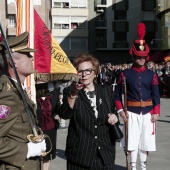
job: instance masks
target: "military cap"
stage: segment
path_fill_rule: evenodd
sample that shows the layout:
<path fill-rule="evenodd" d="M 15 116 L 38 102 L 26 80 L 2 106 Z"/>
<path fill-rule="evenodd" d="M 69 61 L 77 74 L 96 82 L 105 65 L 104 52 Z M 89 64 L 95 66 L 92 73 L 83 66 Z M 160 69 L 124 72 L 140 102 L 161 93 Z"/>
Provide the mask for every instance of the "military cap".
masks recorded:
<path fill-rule="evenodd" d="M 145 24 L 143 23 L 139 23 L 137 27 L 137 33 L 139 37 L 139 39 L 138 40 L 134 40 L 131 48 L 130 49 L 129 54 L 134 55 L 141 57 L 146 57 L 146 59 L 149 58 L 148 53 L 150 52 L 149 48 L 144 39 L 145 33 Z"/>
<path fill-rule="evenodd" d="M 28 39 L 29 33 L 27 32 L 25 32 L 21 34 L 15 37 L 14 37 L 7 39 L 9 46 L 11 50 L 11 52 L 25 53 L 30 52 L 34 52 L 37 50 L 28 47 Z M 7 52 L 6 47 L 4 43 L 4 41 L 3 41 L 1 42 L 0 43 L 0 53 L 5 52 L 3 51 Z"/>
<path fill-rule="evenodd" d="M 164 61 L 166 62 L 170 62 L 170 55 L 168 55 L 164 57 Z"/>

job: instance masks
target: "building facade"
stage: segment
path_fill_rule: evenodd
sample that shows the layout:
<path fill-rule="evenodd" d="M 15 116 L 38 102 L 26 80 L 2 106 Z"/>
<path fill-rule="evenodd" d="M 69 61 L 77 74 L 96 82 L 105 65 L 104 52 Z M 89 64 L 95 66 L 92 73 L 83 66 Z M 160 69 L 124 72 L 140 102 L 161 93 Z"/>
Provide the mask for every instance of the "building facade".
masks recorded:
<path fill-rule="evenodd" d="M 137 39 L 137 24 L 140 22 L 144 22 L 146 26 L 146 32 L 145 39 L 151 49 L 151 53 L 153 53 L 160 49 L 161 45 L 161 41 L 157 41 L 154 39 L 161 39 L 161 32 L 160 27 L 161 29 L 160 20 L 156 16 L 156 0 L 107 0 L 105 4 L 102 4 L 102 1 L 98 0 L 95 0 L 93 4 L 91 1 L 91 14 L 93 19 L 89 21 L 90 26 L 89 29 L 89 50 L 97 56 L 101 62 L 106 62 L 119 63 L 130 62 L 131 59 L 129 55 L 129 48 L 131 47 L 133 40 Z"/>
<path fill-rule="evenodd" d="M 159 15 L 161 17 L 157 17 L 157 2 L 154 0 L 36 0 L 34 3 L 35 8 L 52 33 L 54 37 L 71 60 L 80 53 L 85 52 L 89 52 L 98 58 L 101 63 L 108 62 L 115 64 L 128 62 L 132 62 L 128 53 L 133 41 L 138 38 L 136 30 L 138 22 L 144 22 L 146 25 L 146 32 L 145 39 L 151 50 L 151 54 L 162 48 L 162 36 L 165 36 L 167 29 L 162 30 L 161 24 L 164 24 L 168 17 L 162 17 L 164 15 Z M 3 27 L 6 28 L 6 32 L 8 36 L 15 36 L 15 11 L 14 0 L 1 0 L 0 5 L 0 20 L 3 21 Z M 163 0 L 168 3 L 169 1 Z"/>
<path fill-rule="evenodd" d="M 162 44 L 161 49 L 164 50 L 169 50 L 170 48 L 170 1 L 168 0 L 157 0 L 157 16 L 161 21 L 161 32 L 162 38 L 161 36 Z"/>

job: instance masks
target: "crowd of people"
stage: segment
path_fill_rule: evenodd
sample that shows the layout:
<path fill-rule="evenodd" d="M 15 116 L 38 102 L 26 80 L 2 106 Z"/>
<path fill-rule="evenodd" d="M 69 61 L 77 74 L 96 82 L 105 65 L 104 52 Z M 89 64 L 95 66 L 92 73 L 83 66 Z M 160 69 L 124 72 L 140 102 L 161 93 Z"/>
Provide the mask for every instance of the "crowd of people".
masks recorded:
<path fill-rule="evenodd" d="M 141 170 L 146 170 L 148 152 L 152 151 L 156 151 L 155 128 L 155 123 L 158 119 L 160 114 L 160 94 L 169 96 L 167 85 L 169 78 L 169 63 L 163 64 L 154 64 L 148 60 L 149 49 L 144 39 L 144 24 L 142 22 L 137 26 L 140 28 L 138 34 L 140 39 L 134 41 L 130 50 L 130 54 L 132 58 L 132 64 L 114 65 L 110 63 L 100 65 L 98 59 L 92 55 L 87 53 L 80 54 L 73 60 L 73 64 L 77 71 L 79 78 L 79 82 L 68 82 L 63 86 L 58 87 L 55 82 L 37 82 L 36 86 L 37 98 L 37 105 L 30 100 L 24 88 L 24 81 L 30 74 L 34 73 L 33 64 L 33 56 L 29 53 L 37 50 L 29 48 L 24 44 L 28 43 L 28 33 L 26 32 L 9 40 L 9 47 L 12 51 L 11 56 L 3 41 L 0 45 L 0 108 L 0 169 L 5 170 L 19 170 L 23 169 L 28 170 L 40 170 L 42 161 L 44 170 L 49 170 L 50 161 L 56 157 L 55 152 L 56 147 L 57 131 L 60 121 L 69 119 L 69 122 L 65 153 L 67 160 L 67 170 L 115 170 L 116 151 L 115 147 L 116 141 L 115 139 L 116 133 L 112 131 L 115 127 L 119 125 L 119 115 L 123 119 L 124 123 L 128 122 L 128 138 L 126 142 L 124 135 L 120 142 L 122 147 L 125 148 L 130 156 L 130 164 L 131 170 L 136 170 L 138 152 L 140 156 L 140 166 Z M 127 95 L 127 113 L 125 112 L 122 100 L 122 94 Z M 127 93 L 125 93 L 124 84 L 126 81 Z M 165 84 L 165 87 L 159 85 L 161 82 Z M 37 127 L 41 128 L 40 133 Z"/>
<path fill-rule="evenodd" d="M 101 64 L 99 67 L 99 73 L 97 76 L 97 82 L 101 84 L 103 84 L 112 85 L 114 90 L 117 83 L 119 76 L 121 72 L 132 67 L 132 63 L 127 63 L 115 65 L 110 63 L 104 63 L 106 64 Z M 149 61 L 145 64 L 147 68 L 151 70 L 157 74 L 159 83 L 159 89 L 161 97 L 163 97 L 170 98 L 170 63 L 169 61 L 167 62 L 164 61 L 160 63 L 154 63 L 153 61 Z"/>

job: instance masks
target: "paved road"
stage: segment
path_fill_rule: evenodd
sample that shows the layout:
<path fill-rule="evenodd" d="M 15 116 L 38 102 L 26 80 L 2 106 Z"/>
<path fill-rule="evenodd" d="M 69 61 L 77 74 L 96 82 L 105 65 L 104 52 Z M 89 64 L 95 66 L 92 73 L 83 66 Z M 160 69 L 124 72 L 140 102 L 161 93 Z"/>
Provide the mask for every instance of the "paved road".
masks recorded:
<path fill-rule="evenodd" d="M 157 151 L 155 152 L 150 152 L 149 155 L 148 161 L 147 170 L 170 170 L 170 99 L 163 99 L 165 98 L 161 99 L 161 115 L 157 123 L 157 130 L 156 128 L 157 134 L 156 138 L 157 140 Z M 57 158 L 51 162 L 50 169 L 51 170 L 66 170 L 66 159 L 64 155 L 65 145 L 66 141 L 67 129 L 65 130 L 58 130 L 57 139 L 57 151 L 56 149 Z M 116 152 L 117 152 L 116 159 L 116 170 L 126 170 L 125 165 L 125 158 L 123 150 L 119 147 L 119 143 L 117 143 Z M 68 120 L 67 123 L 68 125 Z"/>

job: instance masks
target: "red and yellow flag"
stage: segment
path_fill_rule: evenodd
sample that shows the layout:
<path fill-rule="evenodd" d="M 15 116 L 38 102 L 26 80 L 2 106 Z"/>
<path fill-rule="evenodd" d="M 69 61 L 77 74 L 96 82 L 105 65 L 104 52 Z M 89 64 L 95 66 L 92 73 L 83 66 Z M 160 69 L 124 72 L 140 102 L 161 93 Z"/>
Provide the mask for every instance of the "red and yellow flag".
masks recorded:
<path fill-rule="evenodd" d="M 47 27 L 35 9 L 34 10 L 34 47 L 37 51 L 34 55 L 35 65 L 35 69 L 37 72 L 37 77 L 38 79 L 42 79 L 42 77 L 46 76 L 46 81 L 61 80 L 61 79 L 68 80 L 72 80 L 76 81 L 78 79 L 76 70 L 71 63 L 69 59 L 65 53 L 56 41 Z"/>

